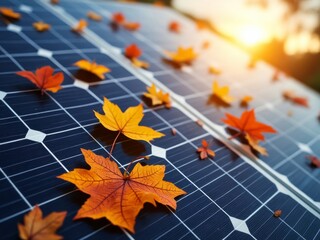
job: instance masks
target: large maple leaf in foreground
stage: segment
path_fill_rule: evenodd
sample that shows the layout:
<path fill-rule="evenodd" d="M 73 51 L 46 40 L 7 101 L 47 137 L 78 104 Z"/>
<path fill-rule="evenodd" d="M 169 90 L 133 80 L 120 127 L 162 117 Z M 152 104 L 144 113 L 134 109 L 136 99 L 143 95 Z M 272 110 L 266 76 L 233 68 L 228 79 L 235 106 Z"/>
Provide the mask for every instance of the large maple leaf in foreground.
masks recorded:
<path fill-rule="evenodd" d="M 134 233 L 135 219 L 140 211 L 147 202 L 156 206 L 156 202 L 169 206 L 176 210 L 176 202 L 174 198 L 186 193 L 177 187 L 172 183 L 163 181 L 165 170 L 165 166 L 161 165 L 149 166 L 143 166 L 139 163 L 136 164 L 131 172 L 122 174 L 116 163 L 107 158 L 94 154 L 93 151 L 81 149 L 86 161 L 90 166 L 91 170 L 81 169 L 75 169 L 68 173 L 63 174 L 58 177 L 74 184 L 82 191 L 90 195 L 90 197 L 84 204 L 78 212 L 74 219 L 87 218 L 97 219 L 105 217 L 113 224 L 127 229 Z"/>
<path fill-rule="evenodd" d="M 143 112 L 143 108 L 141 104 L 133 107 L 129 107 L 125 112 L 122 112 L 118 105 L 111 102 L 106 98 L 104 98 L 104 102 L 103 109 L 105 115 L 100 114 L 94 111 L 95 115 L 104 127 L 111 131 L 118 131 L 123 134 L 127 137 L 134 140 L 139 140 L 150 141 L 155 138 L 159 138 L 165 135 L 156 131 L 149 127 L 139 125 L 144 115 Z"/>

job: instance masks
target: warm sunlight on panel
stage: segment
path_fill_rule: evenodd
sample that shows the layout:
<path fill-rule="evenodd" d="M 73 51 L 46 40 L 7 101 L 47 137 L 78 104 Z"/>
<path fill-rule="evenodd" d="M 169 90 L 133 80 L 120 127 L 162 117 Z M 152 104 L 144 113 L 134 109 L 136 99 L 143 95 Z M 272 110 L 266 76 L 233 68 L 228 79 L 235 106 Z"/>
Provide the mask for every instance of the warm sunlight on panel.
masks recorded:
<path fill-rule="evenodd" d="M 257 26 L 251 25 L 246 25 L 248 26 L 243 26 L 240 30 L 239 28 L 238 40 L 244 44 L 250 46 L 252 46 L 265 41 L 267 37 L 267 35 L 265 31 Z"/>

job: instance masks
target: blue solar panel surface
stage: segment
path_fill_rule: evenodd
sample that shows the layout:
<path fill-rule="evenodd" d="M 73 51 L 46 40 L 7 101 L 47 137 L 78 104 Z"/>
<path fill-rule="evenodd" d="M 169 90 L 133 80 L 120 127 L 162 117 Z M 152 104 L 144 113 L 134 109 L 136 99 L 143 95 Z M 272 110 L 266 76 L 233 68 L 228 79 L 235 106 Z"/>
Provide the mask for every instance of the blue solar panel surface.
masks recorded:
<path fill-rule="evenodd" d="M 320 97 L 290 80 L 270 85 L 270 68 L 258 65 L 256 70 L 248 71 L 237 63 L 234 71 L 223 73 L 218 80 L 232 85 L 236 94 L 244 93 L 251 88 L 256 91 L 257 117 L 275 126 L 282 133 L 277 136 L 268 136 L 267 147 L 271 156 L 263 161 L 278 172 L 287 176 L 291 183 L 307 195 L 299 199 L 284 182 L 273 180 L 271 175 L 246 157 L 231 151 L 211 128 L 202 128 L 194 122 L 198 114 L 192 115 L 177 102 L 172 109 L 145 107 L 145 116 L 142 123 L 164 133 L 166 137 L 155 140 L 151 144 L 122 138 L 115 148 L 114 157 L 119 166 L 125 166 L 137 155 L 150 155 L 149 164 L 164 164 L 166 168 L 166 180 L 171 181 L 189 194 L 177 199 L 178 207 L 175 212 L 164 206 L 146 206 L 137 218 L 136 233 L 132 234 L 122 229 L 113 226 L 105 219 L 95 221 L 87 219 L 72 221 L 77 211 L 88 197 L 70 184 L 55 177 L 78 166 L 87 168 L 79 148 L 89 149 L 106 157 L 115 134 L 104 129 L 94 116 L 93 110 L 101 111 L 103 96 L 116 103 L 123 109 L 142 102 L 142 94 L 151 80 L 160 85 L 164 84 L 173 92 L 182 96 L 186 100 L 185 104 L 201 112 L 202 116 L 218 122 L 225 109 L 219 110 L 205 105 L 212 76 L 202 76 L 206 59 L 200 59 L 189 73 L 174 70 L 162 62 L 161 49 L 171 49 L 181 43 L 193 45 L 209 37 L 222 44 L 220 40 L 209 34 L 195 38 L 185 37 L 194 31 L 193 25 L 177 14 L 167 9 L 155 9 L 150 6 L 78 1 L 63 1 L 53 8 L 44 1 L 25 1 L 11 0 L 0 4 L 11 7 L 22 14 L 22 20 L 9 25 L 0 23 L 0 79 L 0 185 L 0 227 L 2 239 L 18 238 L 17 224 L 35 204 L 39 204 L 46 214 L 53 211 L 69 211 L 65 223 L 59 232 L 66 239 L 235 239 L 320 239 L 319 209 L 308 206 L 319 202 L 319 191 L 315 191 L 319 183 L 319 171 L 309 168 L 304 158 L 306 154 L 301 148 L 319 151 L 317 147 L 319 127 L 313 120 L 310 108 L 307 116 L 303 109 L 294 108 L 293 120 L 288 118 L 283 112 L 287 103 L 282 101 L 277 93 L 289 87 L 294 88 L 310 96 L 312 110 L 317 107 Z M 49 93 L 42 94 L 30 83 L 14 73 L 21 70 L 33 71 L 43 65 L 49 65 L 64 73 L 65 77 L 62 90 L 55 94 Z M 121 48 L 132 42 L 138 43 L 144 51 L 144 56 L 151 64 L 152 77 L 148 80 L 113 51 L 108 44 Z M 109 67 L 111 71 L 103 81 L 87 83 L 74 79 L 78 70 L 72 64 L 81 59 L 94 60 Z M 101 23 L 90 22 L 90 30 L 102 38 L 106 43 L 104 48 L 93 39 L 85 38 L 93 34 L 78 35 L 70 31 L 72 17 L 76 19 L 84 18 L 89 9 L 99 12 L 107 19 Z M 110 13 L 121 10 L 131 19 L 143 22 L 141 32 L 135 33 L 124 31 L 112 32 L 107 25 Z M 216 152 L 215 160 L 199 161 L 196 149 L 203 138 L 210 142 Z M 181 35 L 170 35 L 166 30 L 167 22 L 173 19 L 183 20 L 185 32 Z M 53 25 L 49 32 L 37 33 L 31 27 L 32 22 L 41 20 Z M 227 54 L 233 52 L 244 58 L 236 49 L 224 44 Z M 226 60 L 212 50 L 213 58 L 223 64 Z M 280 218 L 274 218 L 272 212 L 279 208 L 284 212 Z M 235 106 L 226 110 L 238 114 L 243 110 Z M 149 21 L 154 14 L 167 21 Z M 290 143 L 299 136 L 300 149 L 294 148 L 296 142 Z M 177 130 L 177 135 L 170 134 L 173 127 Z M 259 77 L 259 83 L 254 81 L 254 77 Z M 276 120 L 281 117 L 285 123 Z M 222 51 L 222 47 L 217 47 L 217 51 Z"/>

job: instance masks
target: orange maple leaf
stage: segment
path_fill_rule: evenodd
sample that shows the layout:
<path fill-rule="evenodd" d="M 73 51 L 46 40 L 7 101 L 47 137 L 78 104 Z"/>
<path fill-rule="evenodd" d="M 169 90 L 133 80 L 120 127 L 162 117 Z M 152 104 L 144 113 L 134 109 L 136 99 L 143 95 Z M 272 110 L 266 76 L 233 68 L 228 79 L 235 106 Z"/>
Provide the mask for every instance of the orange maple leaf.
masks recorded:
<path fill-rule="evenodd" d="M 283 97 L 288 100 L 295 104 L 300 105 L 305 107 L 309 107 L 309 103 L 307 98 L 296 95 L 296 93 L 292 91 L 288 90 L 283 92 Z"/>
<path fill-rule="evenodd" d="M 197 151 L 200 155 L 200 159 L 202 160 L 208 158 L 210 155 L 210 157 L 214 157 L 215 156 L 215 152 L 213 150 L 209 149 L 209 147 L 208 143 L 204 138 L 202 141 L 202 146 L 200 147 L 198 147 Z"/>
<path fill-rule="evenodd" d="M 241 134 L 249 135 L 250 138 L 255 141 L 260 140 L 264 141 L 265 139 L 262 133 L 276 133 L 277 131 L 269 125 L 256 121 L 254 109 L 248 111 L 247 110 L 243 112 L 240 118 L 233 116 L 232 114 L 226 113 L 226 119 L 222 119 L 222 121 L 230 127 L 240 131 L 240 135 Z"/>
<path fill-rule="evenodd" d="M 91 11 L 90 10 L 87 14 L 87 17 L 92 20 L 96 21 L 100 21 L 104 18 L 103 17 L 95 12 Z"/>
<path fill-rule="evenodd" d="M 119 131 L 118 137 L 120 133 L 121 133 L 131 139 L 138 140 L 150 141 L 156 138 L 159 138 L 165 135 L 150 128 L 145 126 L 140 126 L 139 124 L 144 116 L 143 112 L 143 108 L 142 103 L 134 107 L 130 107 L 124 112 L 122 112 L 118 105 L 111 102 L 106 98 L 104 98 L 103 110 L 106 115 L 102 115 L 94 111 L 95 115 L 98 119 L 101 124 L 106 128 L 111 131 Z"/>
<path fill-rule="evenodd" d="M 86 20 L 82 19 L 80 19 L 78 23 L 72 28 L 72 32 L 73 31 L 77 33 L 82 33 L 87 26 L 88 26 L 88 22 Z"/>
<path fill-rule="evenodd" d="M 80 60 L 73 64 L 78 67 L 80 67 L 79 68 L 92 73 L 99 77 L 100 79 L 104 79 L 104 74 L 110 72 L 111 70 L 103 65 L 100 65 L 95 62 L 91 62 L 83 59 L 84 60 Z"/>
<path fill-rule="evenodd" d="M 170 60 L 171 61 L 178 64 L 190 64 L 197 56 L 192 47 L 188 48 L 178 47 L 177 51 L 176 52 L 172 52 L 166 51 L 165 53 L 166 55 Z"/>
<path fill-rule="evenodd" d="M 54 93 L 58 91 L 63 87 L 59 86 L 61 85 L 64 79 L 64 76 L 62 72 L 57 73 L 53 76 L 54 70 L 51 66 L 45 66 L 40 68 L 35 71 L 35 75 L 33 72 L 29 71 L 22 71 L 15 73 L 18 75 L 26 78 L 36 85 L 41 91 L 42 93 L 46 90 L 50 91 Z"/>
<path fill-rule="evenodd" d="M 16 20 L 19 20 L 21 16 L 20 13 L 15 12 L 13 9 L 4 7 L 0 7 L 0 12 L 2 16 Z"/>
<path fill-rule="evenodd" d="M 165 93 L 160 90 L 157 90 L 157 89 L 154 83 L 153 85 L 152 83 L 151 87 L 147 87 L 147 91 L 149 92 L 145 92 L 143 95 L 148 98 L 151 99 L 152 103 L 153 106 L 160 105 L 164 104 L 166 108 L 171 108 L 171 100 L 170 95 L 169 93 Z"/>
<path fill-rule="evenodd" d="M 75 169 L 68 173 L 63 174 L 57 177 L 75 184 L 82 192 L 90 195 L 90 197 L 80 209 L 74 219 L 87 218 L 97 219 L 105 217 L 113 224 L 127 229 L 134 233 L 134 227 L 136 218 L 138 214 L 146 202 L 150 203 L 156 206 L 156 202 L 169 206 L 176 210 L 176 202 L 174 198 L 178 196 L 187 193 L 177 187 L 172 183 L 163 181 L 165 170 L 165 166 L 161 165 L 149 166 L 143 166 L 138 162 L 130 173 L 126 172 L 122 174 L 116 163 L 107 158 L 95 155 L 92 151 L 81 149 L 86 161 L 90 166 L 91 170 L 81 169 Z"/>
<path fill-rule="evenodd" d="M 213 82 L 212 91 L 213 95 L 214 95 L 227 104 L 231 104 L 234 100 L 232 96 L 229 95 L 229 92 L 230 90 L 228 86 L 222 86 L 220 87 L 217 81 L 215 81 Z"/>
<path fill-rule="evenodd" d="M 120 12 L 117 12 L 113 14 L 112 17 L 112 22 L 117 24 L 121 24 L 126 21 L 126 19 L 124 15 Z"/>
<path fill-rule="evenodd" d="M 53 212 L 44 218 L 42 216 L 42 212 L 40 208 L 36 205 L 29 213 L 24 216 L 24 224 L 18 224 L 19 235 L 21 239 L 26 240 L 33 240 L 52 239 L 50 240 L 57 239 L 62 239 L 62 237 L 56 234 L 57 229 L 61 227 L 66 216 L 67 212 Z"/>
<path fill-rule="evenodd" d="M 171 32 L 179 33 L 181 29 L 181 26 L 179 22 L 173 21 L 169 23 L 168 28 Z"/>
<path fill-rule="evenodd" d="M 42 32 L 49 30 L 51 27 L 50 25 L 44 22 L 40 21 L 38 22 L 33 23 L 33 26 L 37 31 Z"/>
<path fill-rule="evenodd" d="M 141 56 L 142 52 L 140 48 L 135 44 L 131 44 L 125 48 L 125 53 L 124 53 L 126 57 L 130 59 L 139 58 Z"/>

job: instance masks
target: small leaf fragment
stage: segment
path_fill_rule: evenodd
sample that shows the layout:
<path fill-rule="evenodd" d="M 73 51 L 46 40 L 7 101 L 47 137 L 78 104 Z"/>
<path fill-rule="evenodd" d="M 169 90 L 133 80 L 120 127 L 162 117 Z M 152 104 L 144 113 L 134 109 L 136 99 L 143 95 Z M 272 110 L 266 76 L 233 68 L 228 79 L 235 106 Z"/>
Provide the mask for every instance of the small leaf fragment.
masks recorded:
<path fill-rule="evenodd" d="M 100 79 L 104 79 L 104 74 L 111 72 L 111 70 L 107 67 L 103 65 L 100 65 L 95 62 L 91 62 L 87 60 L 83 59 L 84 60 L 80 60 L 73 64 L 83 70 L 90 72 L 93 74 L 94 74 L 100 78 Z"/>
<path fill-rule="evenodd" d="M 217 81 L 214 81 L 212 87 L 212 93 L 221 100 L 225 103 L 227 104 L 231 104 L 234 100 L 234 98 L 230 95 L 229 94 L 230 90 L 228 86 L 222 86 L 220 87 Z"/>
<path fill-rule="evenodd" d="M 176 52 L 172 52 L 166 51 L 165 54 L 169 59 L 171 61 L 177 64 L 190 64 L 197 56 L 192 47 L 186 48 L 182 47 L 178 47 L 177 51 Z"/>
<path fill-rule="evenodd" d="M 259 145 L 260 140 L 255 140 L 251 138 L 249 134 L 246 134 L 245 137 L 247 140 L 249 145 L 256 151 L 261 154 L 265 156 L 268 156 L 267 150 L 263 147 Z"/>
<path fill-rule="evenodd" d="M 112 22 L 116 24 L 122 24 L 126 20 L 124 15 L 120 12 L 117 12 L 113 14 L 112 17 Z"/>
<path fill-rule="evenodd" d="M 211 157 L 211 158 L 215 156 L 215 152 L 213 150 L 209 149 L 209 145 L 205 139 L 203 139 L 202 142 L 202 146 L 200 147 L 198 147 L 197 151 L 199 154 L 200 159 L 203 160 L 209 157 Z"/>
<path fill-rule="evenodd" d="M 102 21 L 103 17 L 97 13 L 92 11 L 88 11 L 87 16 L 88 18 L 94 21 L 98 21 L 96 22 Z"/>
<path fill-rule="evenodd" d="M 75 219 L 84 218 L 90 218 L 94 219 L 107 218 L 112 224 L 126 229 L 133 233 L 137 215 L 147 202 L 156 206 L 156 202 L 166 205 L 175 210 L 177 204 L 174 198 L 181 195 L 186 194 L 186 192 L 177 187 L 172 183 L 163 180 L 165 172 L 165 165 L 143 166 L 139 163 L 136 164 L 130 173 L 121 173 L 116 163 L 107 158 L 94 154 L 93 151 L 81 149 L 86 161 L 91 166 L 90 170 L 78 168 L 57 177 L 74 184 L 83 192 L 91 196 L 82 206 L 75 217 Z"/>
<path fill-rule="evenodd" d="M 51 27 L 52 26 L 44 22 L 40 21 L 38 22 L 33 23 L 33 26 L 37 31 L 42 32 L 49 30 Z"/>
<path fill-rule="evenodd" d="M 172 127 L 171 132 L 174 137 L 177 133 L 177 130 L 174 128 L 173 129 Z"/>
<path fill-rule="evenodd" d="M 82 33 L 87 26 L 88 26 L 88 22 L 86 20 L 82 19 L 80 19 L 78 23 L 72 28 L 72 31 L 78 33 Z"/>
<path fill-rule="evenodd" d="M 4 7 L 0 7 L 0 12 L 2 16 L 15 20 L 19 20 L 21 18 L 21 14 L 14 11 L 13 9 Z"/>
<path fill-rule="evenodd" d="M 152 103 L 152 106 L 163 105 L 167 108 L 171 108 L 171 100 L 170 95 L 169 93 L 165 93 L 160 90 L 157 90 L 157 89 L 154 83 L 149 87 L 147 87 L 147 93 L 146 91 L 143 95 L 148 98 L 151 99 Z"/>
<path fill-rule="evenodd" d="M 63 238 L 55 233 L 60 228 L 63 223 L 66 216 L 67 212 L 53 212 L 43 218 L 41 209 L 37 204 L 31 211 L 24 216 L 24 224 L 18 224 L 19 235 L 20 239 L 27 240 L 55 239 L 61 239 Z"/>
<path fill-rule="evenodd" d="M 307 157 L 310 161 L 310 165 L 313 167 L 318 168 L 320 168 L 320 159 L 317 157 L 312 155 Z"/>
<path fill-rule="evenodd" d="M 196 119 L 196 124 L 200 126 L 201 127 L 205 126 L 204 125 L 204 124 L 199 118 L 197 121 Z"/>
<path fill-rule="evenodd" d="M 140 29 L 141 26 L 140 23 L 136 22 L 124 22 L 122 25 L 124 28 L 130 31 L 138 31 L 136 30 Z"/>
<path fill-rule="evenodd" d="M 307 108 L 309 107 L 309 103 L 307 98 L 305 97 L 303 97 L 296 95 L 296 93 L 292 91 L 288 90 L 283 92 L 283 97 L 287 100 L 291 101 L 293 103 Z"/>
<path fill-rule="evenodd" d="M 59 4 L 60 0 L 50 0 L 50 2 L 52 5 L 56 5 Z"/>
<path fill-rule="evenodd" d="M 247 95 L 243 97 L 240 102 L 240 105 L 244 107 L 247 107 L 249 104 L 253 99 L 253 97 L 249 95 Z"/>
<path fill-rule="evenodd" d="M 279 210 L 275 210 L 273 216 L 277 218 L 281 217 L 282 213 L 282 210 L 278 209 Z"/>
<path fill-rule="evenodd" d="M 180 33 L 181 29 L 181 26 L 179 22 L 175 21 L 171 21 L 168 26 L 169 31 L 176 33 Z"/>
<path fill-rule="evenodd" d="M 125 48 L 125 52 L 124 53 L 127 58 L 131 59 L 135 58 L 139 58 L 141 56 L 142 52 L 140 48 L 135 44 L 131 44 Z"/>

